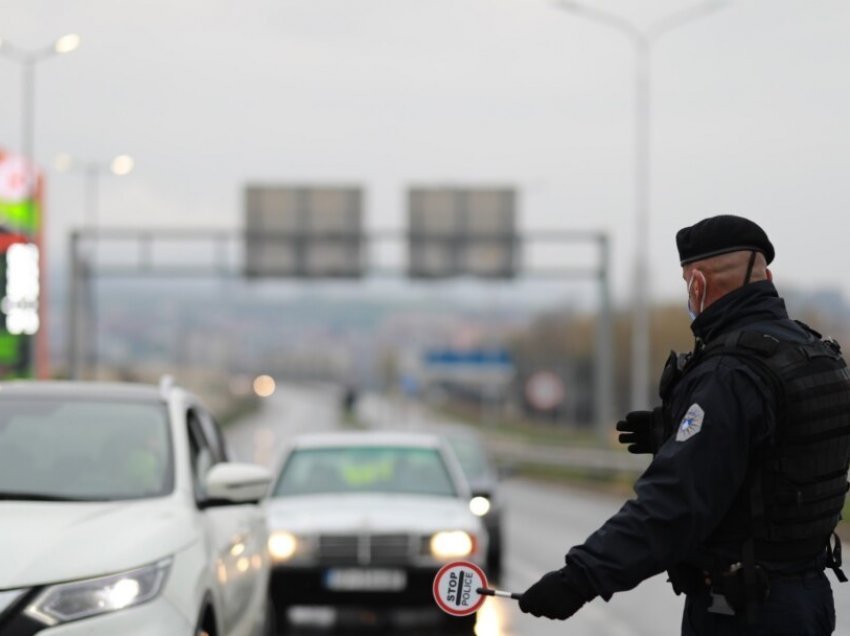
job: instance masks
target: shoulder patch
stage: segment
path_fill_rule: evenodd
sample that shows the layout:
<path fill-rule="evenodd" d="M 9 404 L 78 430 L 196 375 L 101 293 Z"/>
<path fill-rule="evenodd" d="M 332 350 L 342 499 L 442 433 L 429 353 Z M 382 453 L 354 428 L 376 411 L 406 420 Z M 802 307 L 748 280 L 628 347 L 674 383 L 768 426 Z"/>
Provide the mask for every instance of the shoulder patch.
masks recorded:
<path fill-rule="evenodd" d="M 703 421 L 705 413 L 698 403 L 694 403 L 689 408 L 680 423 L 675 438 L 677 442 L 683 442 L 689 439 L 701 431 Z"/>

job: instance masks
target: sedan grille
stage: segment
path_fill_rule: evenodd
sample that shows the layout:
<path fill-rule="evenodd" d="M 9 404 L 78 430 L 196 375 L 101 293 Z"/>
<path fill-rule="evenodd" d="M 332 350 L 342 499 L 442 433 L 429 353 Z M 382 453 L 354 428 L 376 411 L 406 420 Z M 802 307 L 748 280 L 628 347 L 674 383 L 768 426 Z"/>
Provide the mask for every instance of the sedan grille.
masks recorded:
<path fill-rule="evenodd" d="M 318 559 L 321 563 L 331 565 L 402 565 L 409 562 L 413 554 L 411 550 L 412 545 L 418 548 L 418 539 L 404 534 L 361 534 L 357 535 L 320 535 L 318 541 Z"/>
<path fill-rule="evenodd" d="M 358 554 L 359 538 L 355 535 L 320 535 L 318 543 L 318 557 L 321 562 L 335 564 L 355 564 L 359 562 Z"/>

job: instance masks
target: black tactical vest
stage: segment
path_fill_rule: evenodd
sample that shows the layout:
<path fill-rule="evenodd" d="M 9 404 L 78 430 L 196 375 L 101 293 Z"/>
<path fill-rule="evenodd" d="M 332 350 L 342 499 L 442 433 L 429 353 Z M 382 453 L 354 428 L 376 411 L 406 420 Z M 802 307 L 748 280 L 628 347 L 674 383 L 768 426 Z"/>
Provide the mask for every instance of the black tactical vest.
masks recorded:
<path fill-rule="evenodd" d="M 805 343 L 782 341 L 773 336 L 745 329 L 733 332 L 698 350 L 684 365 L 683 373 L 712 356 L 732 355 L 748 364 L 771 388 L 775 398 L 776 428 L 771 446 L 754 452 L 746 481 L 727 515 L 705 544 L 710 553 L 712 546 L 749 544 L 757 562 L 782 563 L 816 558 L 823 553 L 838 522 L 848 489 L 848 469 L 850 465 L 850 373 L 835 340 L 827 340 L 801 323 L 814 337 Z"/>

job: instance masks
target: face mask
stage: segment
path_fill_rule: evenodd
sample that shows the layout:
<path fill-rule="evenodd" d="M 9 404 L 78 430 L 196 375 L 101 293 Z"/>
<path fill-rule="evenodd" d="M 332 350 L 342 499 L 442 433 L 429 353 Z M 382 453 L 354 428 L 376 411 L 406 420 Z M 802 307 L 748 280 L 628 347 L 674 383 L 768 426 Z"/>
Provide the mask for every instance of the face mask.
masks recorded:
<path fill-rule="evenodd" d="M 694 272 L 688 282 L 687 290 L 688 294 L 687 306 L 688 314 L 691 320 L 692 321 L 696 319 L 699 314 L 693 310 L 691 306 L 690 293 L 693 281 L 695 277 L 696 272 Z M 700 303 L 699 313 L 702 313 L 704 310 L 705 298 L 705 293 Z"/>
<path fill-rule="evenodd" d="M 697 317 L 697 314 L 695 313 L 691 307 L 690 300 L 690 298 L 688 298 L 687 305 L 687 310 L 689 317 L 692 323 Z"/>

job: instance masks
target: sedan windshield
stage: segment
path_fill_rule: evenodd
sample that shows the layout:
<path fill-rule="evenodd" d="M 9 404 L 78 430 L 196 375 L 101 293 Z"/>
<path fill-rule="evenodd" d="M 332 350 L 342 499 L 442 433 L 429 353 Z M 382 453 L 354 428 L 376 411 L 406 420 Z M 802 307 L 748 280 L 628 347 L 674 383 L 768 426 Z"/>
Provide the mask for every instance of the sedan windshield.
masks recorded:
<path fill-rule="evenodd" d="M 167 494 L 173 487 L 173 471 L 168 423 L 164 406 L 152 403 L 65 400 L 37 398 L 0 398 L 0 499 L 94 501 L 143 498 Z"/>
<path fill-rule="evenodd" d="M 282 471 L 274 492 L 274 496 L 284 496 L 329 493 L 389 493 L 446 496 L 456 496 L 456 491 L 439 451 L 428 448 L 400 447 L 334 447 L 296 450 L 291 454 Z"/>

